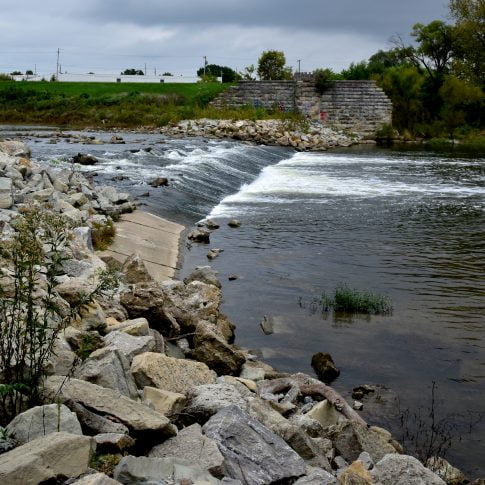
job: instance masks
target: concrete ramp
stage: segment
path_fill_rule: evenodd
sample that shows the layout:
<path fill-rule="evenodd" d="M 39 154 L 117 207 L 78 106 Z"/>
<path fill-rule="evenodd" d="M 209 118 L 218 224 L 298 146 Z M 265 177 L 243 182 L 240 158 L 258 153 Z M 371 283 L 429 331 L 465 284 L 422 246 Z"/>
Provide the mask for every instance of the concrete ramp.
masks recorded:
<path fill-rule="evenodd" d="M 116 233 L 114 241 L 108 250 L 102 252 L 101 256 L 110 256 L 123 263 L 127 257 L 134 253 L 138 253 L 143 260 L 151 276 L 157 281 L 162 281 L 173 278 L 177 265 L 179 253 L 179 245 L 180 235 L 184 229 L 182 225 L 175 223 L 146 212 L 137 210 L 132 213 L 122 215 L 120 221 L 116 223 Z"/>

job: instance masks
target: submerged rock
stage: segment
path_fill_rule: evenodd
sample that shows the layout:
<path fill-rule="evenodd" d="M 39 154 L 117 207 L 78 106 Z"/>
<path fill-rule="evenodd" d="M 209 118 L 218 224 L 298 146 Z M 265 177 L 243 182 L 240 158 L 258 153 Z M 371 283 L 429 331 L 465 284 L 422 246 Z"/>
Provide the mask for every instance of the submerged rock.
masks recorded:
<path fill-rule="evenodd" d="M 332 381 L 337 378 L 340 374 L 340 370 L 336 367 L 332 358 L 330 354 L 322 352 L 313 355 L 312 359 L 311 364 L 317 375 L 323 382 L 328 383 Z"/>

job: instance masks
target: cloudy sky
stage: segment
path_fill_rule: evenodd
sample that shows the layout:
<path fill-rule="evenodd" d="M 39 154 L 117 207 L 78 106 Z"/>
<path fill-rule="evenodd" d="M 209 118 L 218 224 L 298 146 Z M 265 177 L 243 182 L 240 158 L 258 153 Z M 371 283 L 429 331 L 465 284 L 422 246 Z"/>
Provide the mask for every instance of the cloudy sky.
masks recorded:
<path fill-rule="evenodd" d="M 0 72 L 23 71 L 36 68 L 40 74 L 49 75 L 56 70 L 56 51 L 60 47 L 62 71 L 73 73 L 117 73 L 126 68 L 132 67 L 144 69 L 146 63 L 148 73 L 169 71 L 177 75 L 194 75 L 206 55 L 209 63 L 227 65 L 239 70 L 250 64 L 256 64 L 261 51 L 272 49 L 284 50 L 289 65 L 296 67 L 300 58 L 302 71 L 311 70 L 317 67 L 330 67 L 338 71 L 355 61 L 366 59 L 378 50 L 389 48 L 389 38 L 397 33 L 406 38 L 415 22 L 426 23 L 437 18 L 446 20 L 448 0 L 64 0 L 0 0 Z"/>

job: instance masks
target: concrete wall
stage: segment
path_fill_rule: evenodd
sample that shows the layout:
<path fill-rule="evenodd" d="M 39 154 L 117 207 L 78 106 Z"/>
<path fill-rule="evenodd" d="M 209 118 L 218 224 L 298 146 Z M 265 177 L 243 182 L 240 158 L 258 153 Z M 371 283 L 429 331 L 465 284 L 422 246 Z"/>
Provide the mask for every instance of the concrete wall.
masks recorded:
<path fill-rule="evenodd" d="M 213 101 L 213 105 L 219 107 L 227 106 L 240 107 L 247 105 L 269 109 L 276 107 L 286 111 L 297 111 L 306 115 L 312 119 L 319 119 L 324 123 L 336 128 L 363 134 L 373 134 L 383 123 L 392 123 L 392 103 L 383 91 L 372 81 L 335 81 L 334 85 L 321 95 L 316 91 L 314 83 L 310 78 L 298 81 L 245 81 L 223 93 Z"/>

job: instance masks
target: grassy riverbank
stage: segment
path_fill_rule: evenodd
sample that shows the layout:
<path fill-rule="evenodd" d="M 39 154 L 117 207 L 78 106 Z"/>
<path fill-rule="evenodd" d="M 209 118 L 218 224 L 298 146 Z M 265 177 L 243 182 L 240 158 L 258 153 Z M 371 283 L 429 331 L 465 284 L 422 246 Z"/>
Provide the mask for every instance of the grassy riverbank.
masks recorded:
<path fill-rule="evenodd" d="M 283 113 L 269 113 L 264 110 L 255 108 L 219 110 L 208 106 L 211 100 L 228 88 L 229 84 L 211 83 L 183 84 L 104 83 L 82 83 L 44 82 L 34 83 L 7 81 L 0 83 L 0 118 L 3 123 L 17 123 L 67 125 L 73 127 L 134 127 L 147 126 L 156 127 L 186 119 L 212 118 L 219 119 L 254 119 L 279 118 L 287 116 Z"/>

